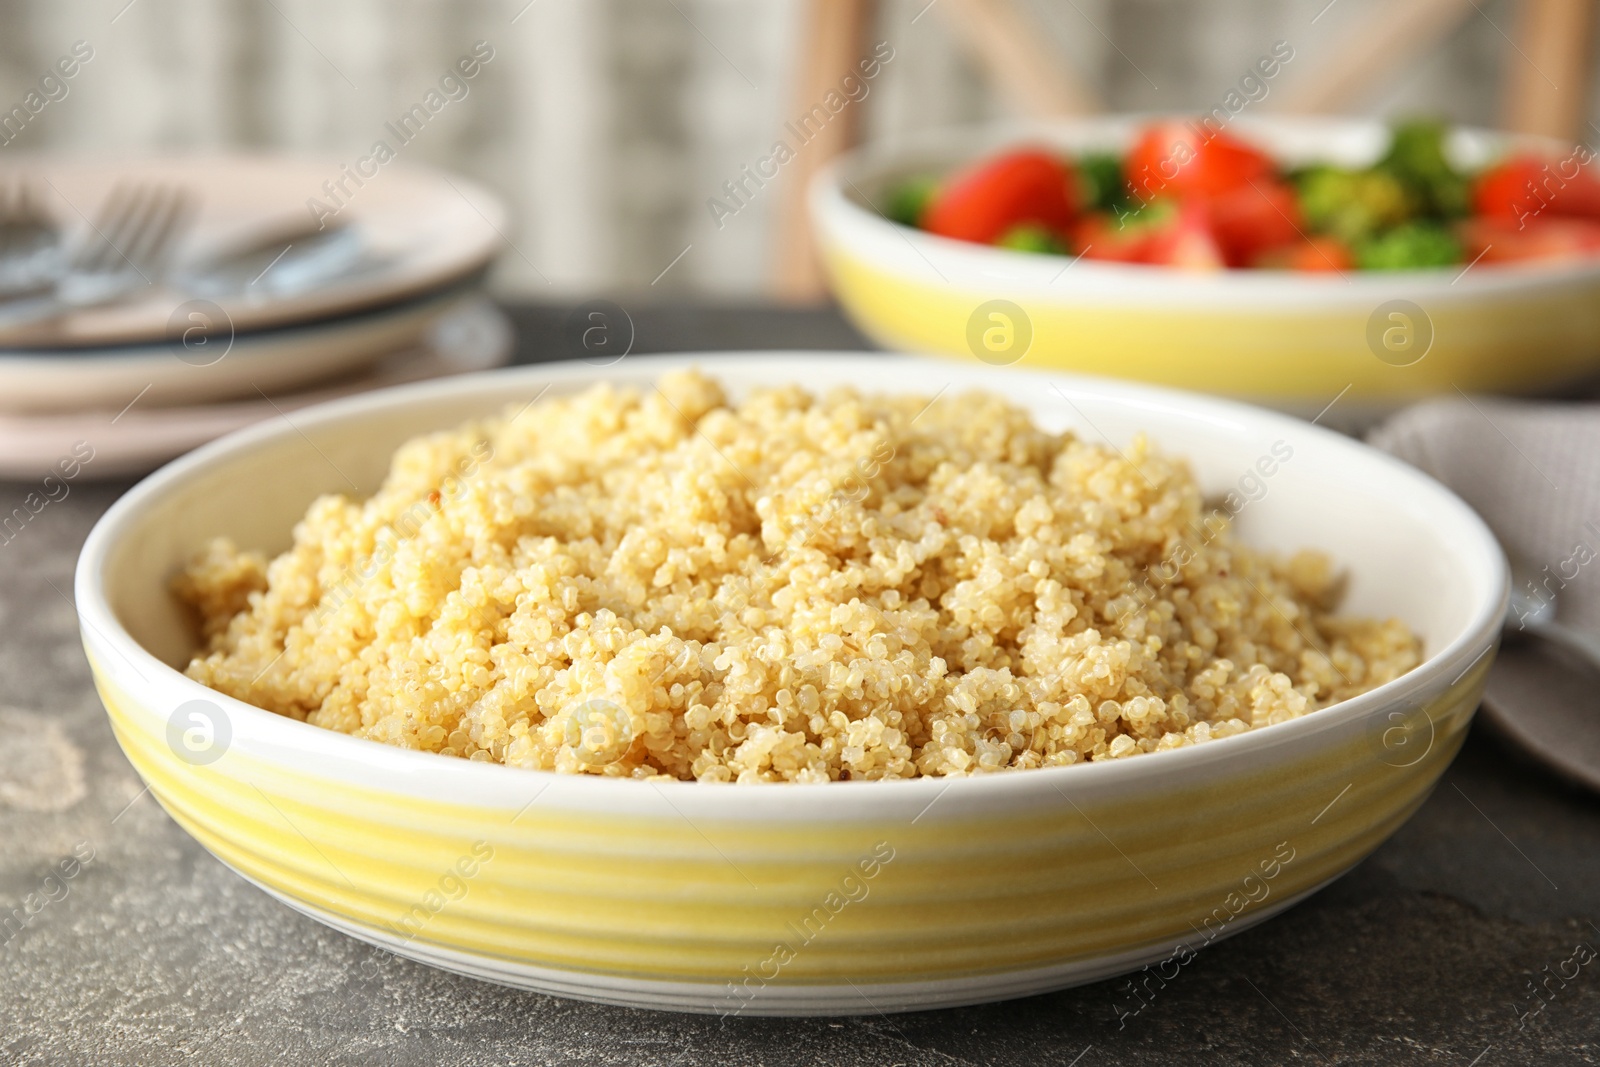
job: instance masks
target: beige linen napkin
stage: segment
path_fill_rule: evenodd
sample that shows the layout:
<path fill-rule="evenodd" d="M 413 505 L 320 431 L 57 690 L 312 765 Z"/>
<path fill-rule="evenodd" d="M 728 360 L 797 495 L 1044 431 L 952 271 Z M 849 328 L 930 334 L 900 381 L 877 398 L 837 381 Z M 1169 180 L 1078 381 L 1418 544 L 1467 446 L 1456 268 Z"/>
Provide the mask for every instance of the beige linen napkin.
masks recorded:
<path fill-rule="evenodd" d="M 1600 405 L 1496 400 L 1459 396 L 1422 403 L 1404 410 L 1370 433 L 1368 441 L 1425 471 L 1455 491 L 1487 521 L 1510 558 L 1516 587 L 1543 600 L 1555 598 L 1558 620 L 1574 628 L 1600 634 Z"/>

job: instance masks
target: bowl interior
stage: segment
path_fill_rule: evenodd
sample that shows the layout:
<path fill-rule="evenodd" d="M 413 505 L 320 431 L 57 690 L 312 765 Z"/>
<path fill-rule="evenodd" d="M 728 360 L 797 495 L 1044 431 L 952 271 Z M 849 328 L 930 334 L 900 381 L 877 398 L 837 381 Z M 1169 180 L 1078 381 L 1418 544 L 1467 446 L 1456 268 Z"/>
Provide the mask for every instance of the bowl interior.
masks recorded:
<path fill-rule="evenodd" d="M 98 577 L 112 615 L 138 644 L 167 664 L 181 668 L 194 648 L 193 624 L 169 592 L 169 582 L 188 557 L 213 537 L 226 536 L 242 547 L 275 553 L 289 546 L 293 525 L 319 493 L 369 494 L 380 483 L 394 447 L 413 436 L 525 403 L 547 388 L 551 396 L 576 392 L 601 379 L 642 389 L 670 367 L 700 365 L 716 376 L 736 396 L 754 386 L 801 382 L 814 391 L 845 385 L 865 390 L 942 394 L 941 403 L 960 403 L 963 391 L 979 388 L 1003 394 L 1030 409 L 1041 424 L 1124 447 L 1141 432 L 1163 449 L 1188 458 L 1208 496 L 1234 496 L 1236 530 L 1250 544 L 1285 552 L 1307 546 L 1326 550 L 1349 576 L 1345 611 L 1401 619 L 1422 636 L 1430 658 L 1469 638 L 1502 608 L 1504 559 L 1481 521 L 1452 494 L 1417 472 L 1364 445 L 1298 420 L 1229 402 L 1099 379 L 964 367 L 940 361 L 871 355 L 741 355 L 636 358 L 604 371 L 580 365 L 523 368 L 389 390 L 309 409 L 228 437 L 166 467 L 137 488 L 109 515 L 85 554 L 99 552 Z"/>

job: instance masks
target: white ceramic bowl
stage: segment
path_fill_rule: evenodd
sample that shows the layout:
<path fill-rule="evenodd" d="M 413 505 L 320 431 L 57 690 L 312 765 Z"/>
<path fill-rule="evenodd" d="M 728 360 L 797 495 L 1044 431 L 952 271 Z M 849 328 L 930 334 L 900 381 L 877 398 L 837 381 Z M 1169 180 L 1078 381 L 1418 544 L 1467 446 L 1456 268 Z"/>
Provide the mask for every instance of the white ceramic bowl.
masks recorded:
<path fill-rule="evenodd" d="M 1507 593 L 1506 565 L 1489 531 L 1462 502 L 1423 475 L 1356 442 L 1285 416 L 1174 391 L 1086 378 L 1006 372 L 892 356 L 795 354 L 632 358 L 604 371 L 581 365 L 536 366 L 399 388 L 330 404 L 232 435 L 173 463 L 128 492 L 93 529 L 75 582 L 85 647 L 122 748 L 167 811 L 221 860 L 288 904 L 371 943 L 462 973 L 573 997 L 680 1010 L 788 1014 L 888 1011 L 977 1002 L 1058 988 L 1173 958 L 1266 918 L 1346 871 L 1392 833 L 1424 799 L 1464 738 L 1496 643 Z M 292 721 L 207 690 L 180 673 L 195 640 L 166 583 L 185 559 L 213 535 L 275 553 L 316 494 L 374 488 L 401 441 L 539 394 L 575 392 L 598 380 L 645 386 L 670 367 L 705 366 L 735 394 L 756 384 L 798 383 L 903 392 L 985 387 L 1027 406 L 1044 425 L 1125 442 L 1138 431 L 1191 460 L 1207 492 L 1230 488 L 1277 441 L 1293 451 L 1237 522 L 1243 538 L 1261 545 L 1323 547 L 1350 568 L 1348 611 L 1401 617 L 1425 639 L 1426 663 L 1403 677 L 1332 709 L 1206 745 L 1119 761 L 958 779 L 724 787 L 560 776 L 401 750 Z"/>

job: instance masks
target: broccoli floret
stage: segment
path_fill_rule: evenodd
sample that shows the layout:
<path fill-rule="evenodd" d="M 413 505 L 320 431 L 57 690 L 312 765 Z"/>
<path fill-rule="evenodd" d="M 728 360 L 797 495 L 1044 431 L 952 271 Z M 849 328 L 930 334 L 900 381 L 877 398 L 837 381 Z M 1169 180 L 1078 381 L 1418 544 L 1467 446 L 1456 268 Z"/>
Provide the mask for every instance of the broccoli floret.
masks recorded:
<path fill-rule="evenodd" d="M 1122 163 L 1118 157 L 1109 153 L 1089 153 L 1077 160 L 1077 169 L 1086 193 L 1085 209 L 1115 212 L 1127 209 L 1130 205 L 1128 188 L 1124 178 Z"/>
<path fill-rule="evenodd" d="M 938 181 L 931 176 L 921 175 L 901 181 L 890 187 L 887 194 L 885 216 L 893 222 L 912 227 L 919 227 L 923 216 L 938 189 Z"/>
<path fill-rule="evenodd" d="M 1330 166 L 1317 166 L 1301 171 L 1295 178 L 1302 213 L 1312 230 L 1333 235 L 1348 243 L 1355 244 L 1408 219 L 1415 211 L 1415 201 L 1401 182 L 1389 173 L 1372 170 L 1352 170 Z"/>
<path fill-rule="evenodd" d="M 1115 212 L 1119 230 L 1137 230 L 1158 228 L 1164 226 L 1174 219 L 1177 214 L 1177 206 L 1171 199 L 1159 198 L 1145 203 L 1131 210 Z"/>
<path fill-rule="evenodd" d="M 1357 265 L 1364 270 L 1405 270 L 1452 265 L 1462 261 L 1462 245 L 1444 225 L 1434 221 L 1418 220 L 1404 224 L 1359 244 L 1356 248 Z"/>
<path fill-rule="evenodd" d="M 1068 253 L 1065 244 L 1051 231 L 1036 224 L 1020 224 L 1006 231 L 996 242 L 997 246 L 1023 252 L 1059 255 Z"/>
<path fill-rule="evenodd" d="M 1451 166 L 1444 151 L 1447 129 L 1443 123 L 1430 120 L 1411 120 L 1394 127 L 1390 149 L 1376 167 L 1394 176 L 1418 199 L 1426 213 L 1443 218 L 1453 218 L 1466 215 L 1469 203 L 1468 180 Z"/>

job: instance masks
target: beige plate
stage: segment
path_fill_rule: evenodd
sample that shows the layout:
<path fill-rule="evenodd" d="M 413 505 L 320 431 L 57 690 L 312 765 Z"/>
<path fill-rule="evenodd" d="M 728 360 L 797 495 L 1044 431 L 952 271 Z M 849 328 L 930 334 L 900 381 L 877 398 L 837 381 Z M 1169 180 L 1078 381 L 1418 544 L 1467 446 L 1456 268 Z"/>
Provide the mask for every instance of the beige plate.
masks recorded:
<path fill-rule="evenodd" d="M 277 417 L 312 404 L 381 387 L 498 367 L 508 360 L 512 347 L 512 329 L 504 314 L 482 295 L 464 300 L 436 321 L 421 344 L 390 354 L 368 370 L 311 390 L 252 397 L 238 402 L 167 408 L 151 406 L 143 399 L 119 413 L 116 409 L 45 415 L 0 416 L 0 478 L 34 481 L 51 474 L 62 459 L 92 449 L 93 459 L 82 465 L 81 479 L 101 479 L 142 474 L 199 445 L 250 424 Z"/>
<path fill-rule="evenodd" d="M 335 220 L 358 227 L 367 253 L 382 267 L 284 299 L 267 294 L 218 300 L 237 334 L 338 316 L 415 297 L 482 270 L 492 258 L 503 228 L 504 208 L 492 194 L 469 180 L 406 164 L 402 158 L 381 168 L 359 188 L 344 178 L 349 194 Z M 174 253 L 174 265 L 263 235 L 314 223 L 309 200 L 336 206 L 323 183 L 340 180 L 349 161 L 237 156 L 156 159 L 109 162 L 70 161 L 47 155 L 18 155 L 0 169 L 0 189 L 27 180 L 62 227 L 69 245 L 88 230 L 106 196 L 117 182 L 166 183 L 187 189 L 195 198 L 196 216 Z M 170 322 L 188 296 L 163 285 L 119 304 L 80 311 L 50 323 L 32 324 L 0 330 L 0 348 L 106 346 L 164 341 Z"/>
<path fill-rule="evenodd" d="M 138 397 L 140 405 L 162 407 L 258 397 L 258 390 L 270 393 L 301 388 L 361 370 L 395 351 L 420 344 L 439 320 L 464 303 L 481 299 L 476 288 L 454 288 L 389 308 L 315 324 L 231 336 L 225 331 L 214 334 L 202 344 L 162 343 L 66 352 L 0 352 L 0 414 L 76 413 L 89 409 L 119 410 Z"/>

